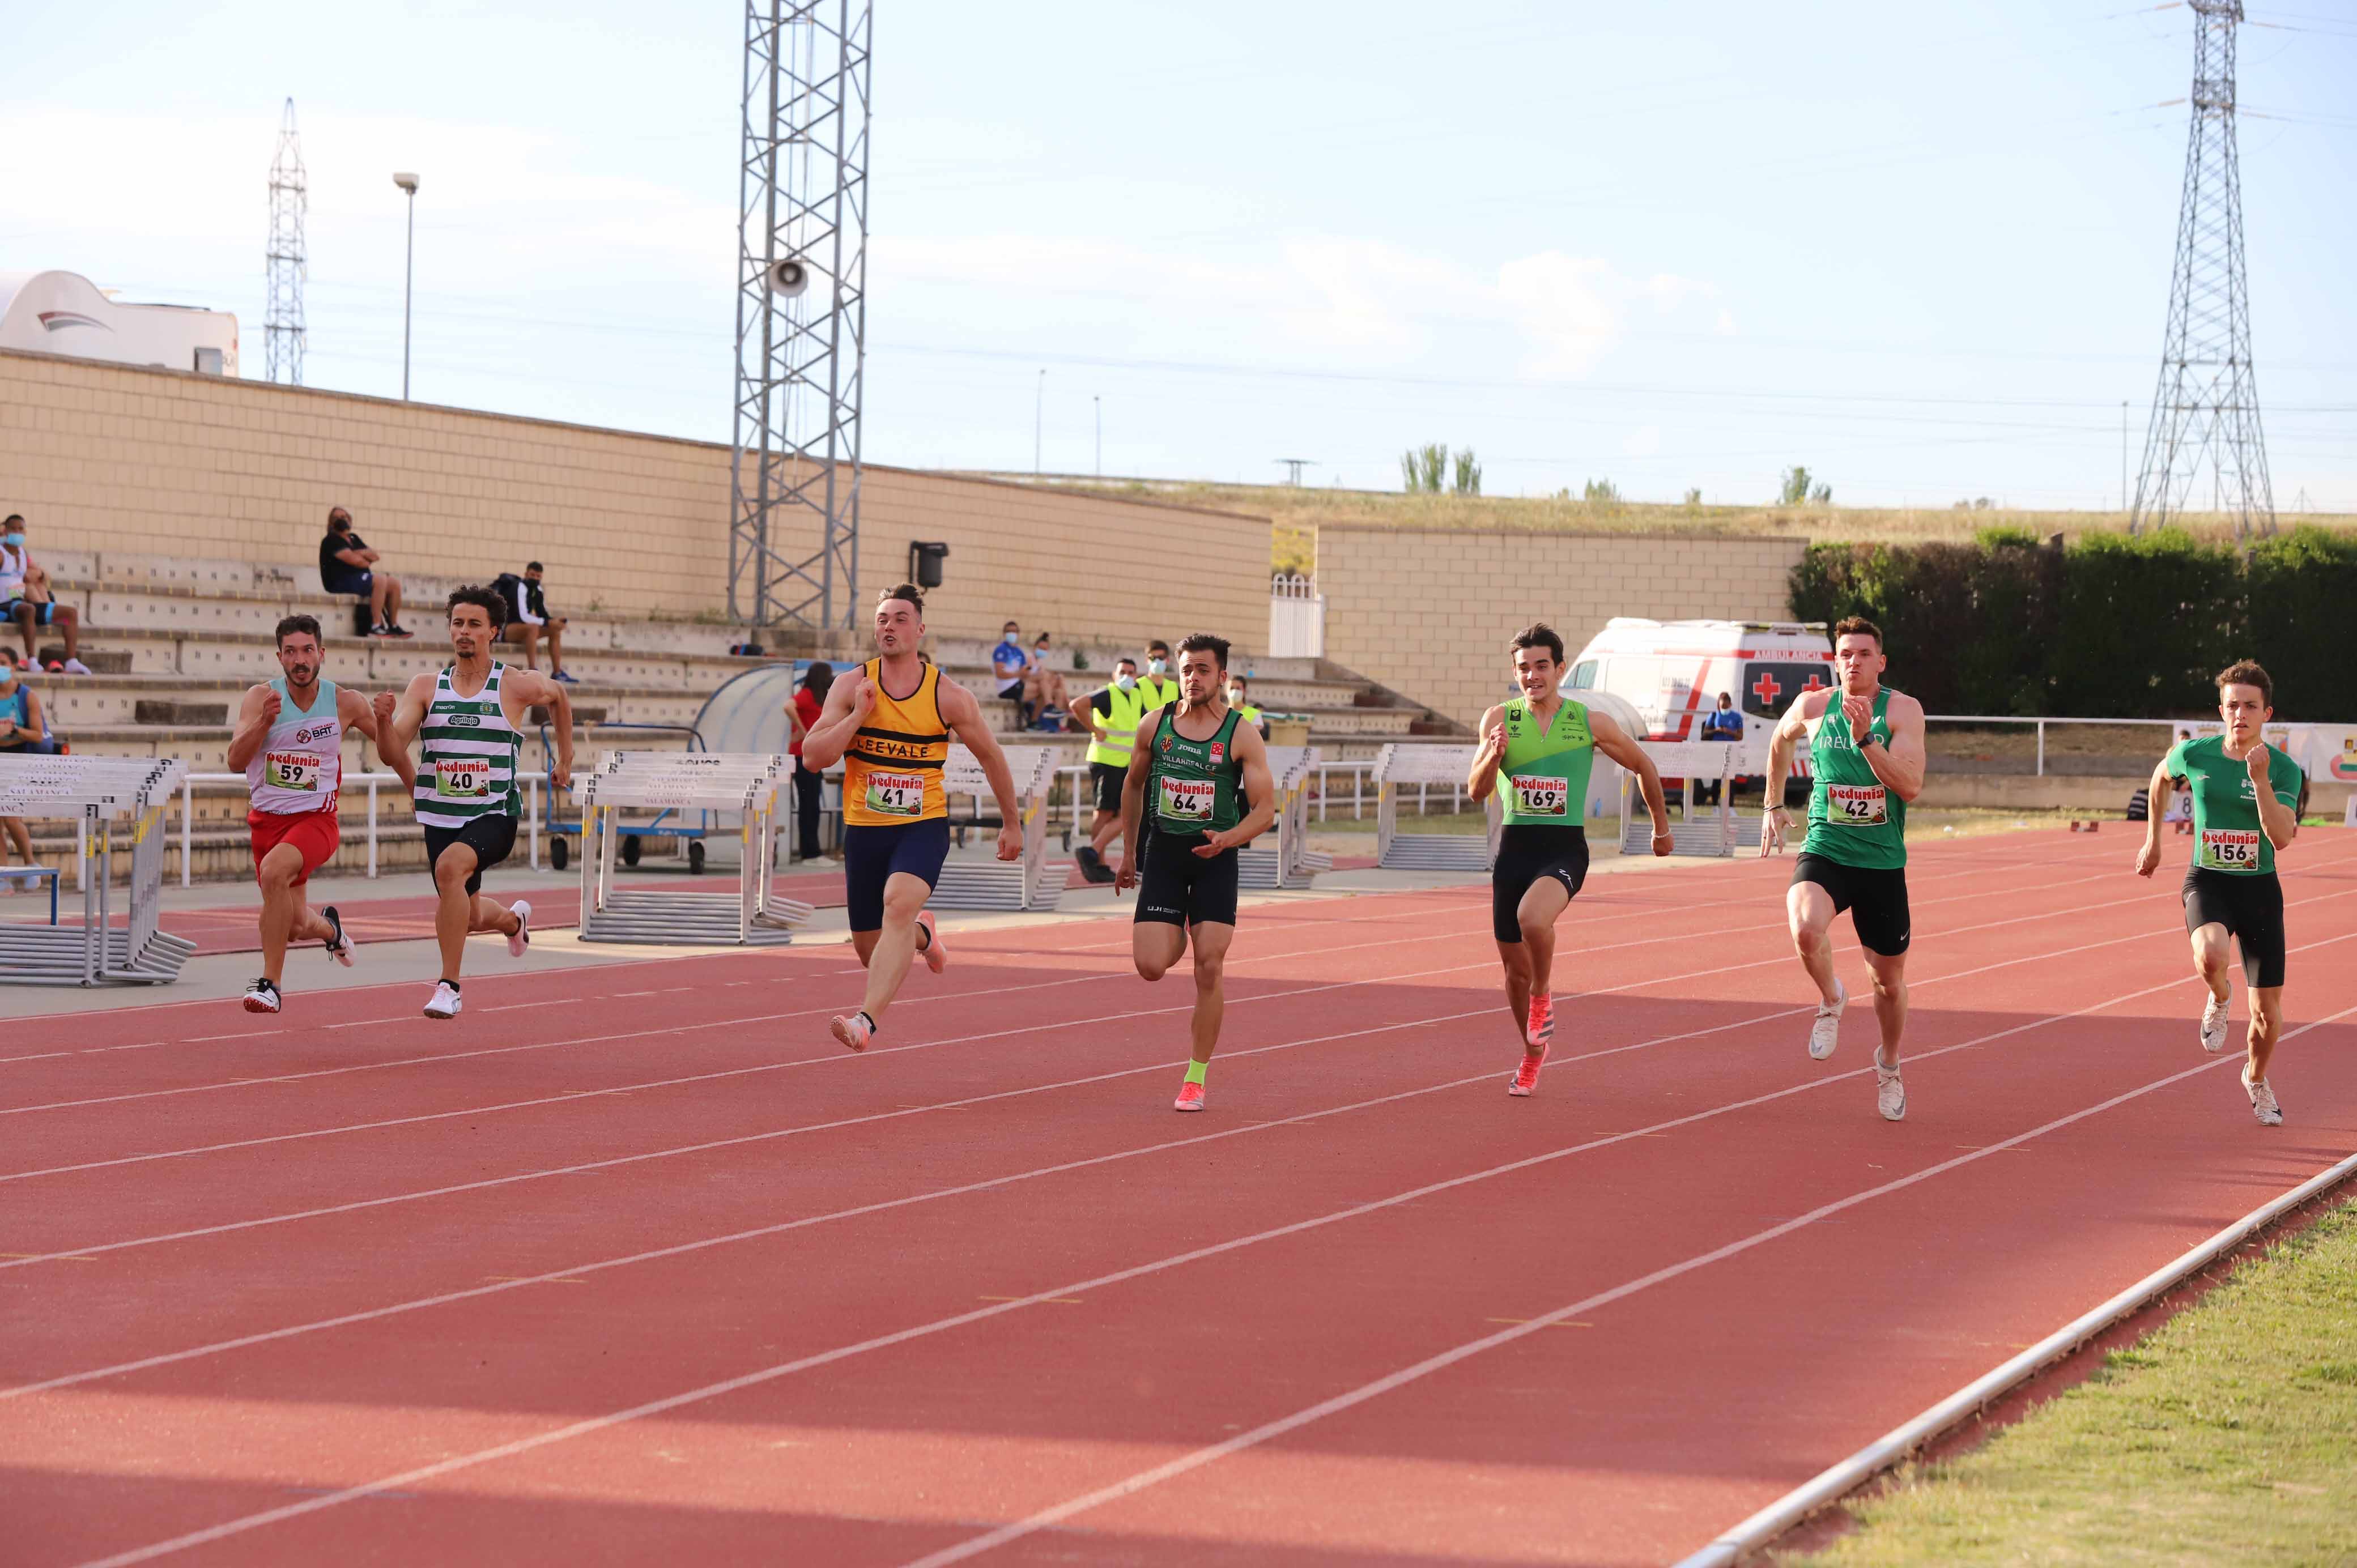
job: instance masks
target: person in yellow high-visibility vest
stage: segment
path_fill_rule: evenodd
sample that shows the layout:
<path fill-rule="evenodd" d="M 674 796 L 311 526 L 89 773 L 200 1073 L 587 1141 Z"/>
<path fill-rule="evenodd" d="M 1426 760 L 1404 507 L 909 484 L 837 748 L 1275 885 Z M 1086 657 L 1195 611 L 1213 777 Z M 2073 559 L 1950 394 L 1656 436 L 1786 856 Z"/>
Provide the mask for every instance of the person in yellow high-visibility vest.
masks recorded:
<path fill-rule="evenodd" d="M 1084 878 L 1091 883 L 1110 883 L 1114 879 L 1103 856 L 1121 830 L 1121 797 L 1138 727 L 1145 713 L 1159 705 L 1138 678 L 1138 660 L 1125 656 L 1115 663 L 1113 681 L 1103 689 L 1073 700 L 1069 708 L 1077 725 L 1092 736 L 1087 754 L 1093 812 L 1090 840 L 1075 852 Z"/>

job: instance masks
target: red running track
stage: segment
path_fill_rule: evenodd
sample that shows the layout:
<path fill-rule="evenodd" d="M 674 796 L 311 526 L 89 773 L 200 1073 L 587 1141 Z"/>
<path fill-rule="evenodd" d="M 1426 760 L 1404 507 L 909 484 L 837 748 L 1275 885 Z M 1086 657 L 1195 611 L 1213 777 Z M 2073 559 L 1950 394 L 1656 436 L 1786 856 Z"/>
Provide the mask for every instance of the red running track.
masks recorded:
<path fill-rule="evenodd" d="M 1231 963 L 1228 1037 L 1202 1117 L 1172 1116 L 1189 987 L 1137 982 L 1114 923 L 976 933 L 941 980 L 919 973 L 866 1057 L 836 1051 L 823 1019 L 856 995 L 856 971 L 839 947 L 667 961 L 589 972 L 486 971 L 454 1026 L 418 1018 L 410 987 L 307 996 L 265 1028 L 224 1003 L 79 1015 L 68 1038 L 16 1026 L 0 1060 L 0 1498 L 12 1564 L 630 1562 L 1280 1563 L 1650 1563 L 1670 1560 L 2357 1144 L 2357 835 L 2314 832 L 2287 858 L 2293 1027 L 2276 1072 L 2288 1124 L 2257 1128 L 2225 1059 L 2195 1047 L 2197 998 L 2171 890 L 2126 875 L 2124 844 L 2046 832 L 1926 847 L 1917 854 L 1909 1120 L 1876 1118 L 1863 1004 L 1830 1063 L 1805 1058 L 1806 985 L 1785 948 L 1775 863 L 1597 877 L 1564 921 L 1557 1056 L 1531 1101 L 1501 1093 L 1513 1057 L 1480 890 L 1341 897 L 1250 910 Z"/>

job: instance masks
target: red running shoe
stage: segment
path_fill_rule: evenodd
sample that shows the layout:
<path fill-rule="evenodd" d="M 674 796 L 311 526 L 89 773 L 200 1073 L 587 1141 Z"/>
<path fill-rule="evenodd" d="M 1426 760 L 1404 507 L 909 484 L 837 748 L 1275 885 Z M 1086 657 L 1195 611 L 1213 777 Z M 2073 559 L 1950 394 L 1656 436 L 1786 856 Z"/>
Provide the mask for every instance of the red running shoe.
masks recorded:
<path fill-rule="evenodd" d="M 1205 1107 L 1205 1085 L 1200 1082 L 1189 1080 L 1183 1083 L 1180 1090 L 1174 1103 L 1174 1110 L 1183 1112 L 1201 1112 Z"/>
<path fill-rule="evenodd" d="M 1526 1034 L 1526 1044 L 1543 1050 L 1551 1043 L 1554 1023 L 1551 993 L 1533 996 L 1529 1004 Z"/>
<path fill-rule="evenodd" d="M 872 1037 L 873 1025 L 862 1010 L 845 1016 L 835 1016 L 830 1020 L 830 1030 L 838 1042 L 853 1052 L 864 1052 Z"/>
<path fill-rule="evenodd" d="M 1514 1097 L 1529 1097 L 1534 1090 L 1546 1053 L 1544 1046 L 1536 1055 L 1525 1054 L 1515 1076 L 1510 1084 L 1508 1093 Z"/>

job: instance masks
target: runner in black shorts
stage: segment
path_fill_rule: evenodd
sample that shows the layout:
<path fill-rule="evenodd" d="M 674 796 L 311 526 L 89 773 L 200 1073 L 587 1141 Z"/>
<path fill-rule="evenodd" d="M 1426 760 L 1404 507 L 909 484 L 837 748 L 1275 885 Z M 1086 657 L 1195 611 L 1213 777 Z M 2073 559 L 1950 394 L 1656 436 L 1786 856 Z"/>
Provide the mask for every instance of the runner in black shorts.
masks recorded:
<path fill-rule="evenodd" d="M 2170 779 L 2186 779 L 2193 795 L 2194 855 L 2179 892 L 2196 969 L 2210 992 L 2199 1031 L 2204 1051 L 2222 1052 L 2229 1036 L 2230 945 L 2239 945 L 2251 1006 L 2243 1081 L 2255 1116 L 2262 1125 L 2278 1125 L 2284 1118 L 2267 1073 L 2280 1035 L 2287 953 L 2283 892 L 2276 869 L 2276 854 L 2293 843 L 2305 780 L 2299 767 L 2263 739 L 2264 725 L 2272 716 L 2272 679 L 2256 662 L 2243 660 L 2216 675 L 2225 734 L 2177 742 L 2152 774 L 2150 799 L 2160 800 Z M 2136 856 L 2136 873 L 2149 878 L 2160 864 L 2159 821 L 2148 817 L 2147 835 Z"/>
<path fill-rule="evenodd" d="M 1122 801 L 1123 862 L 1116 875 L 1116 891 L 1138 887 L 1139 904 L 1133 928 L 1133 957 L 1141 978 L 1157 982 L 1193 943 L 1195 984 L 1191 1059 L 1174 1108 L 1181 1112 L 1203 1110 L 1207 1066 L 1216 1048 L 1223 1015 L 1223 961 L 1233 938 L 1237 911 L 1238 851 L 1274 822 L 1275 791 L 1264 741 L 1224 701 L 1228 642 L 1198 633 L 1179 643 L 1179 701 L 1145 714 L 1134 745 Z"/>

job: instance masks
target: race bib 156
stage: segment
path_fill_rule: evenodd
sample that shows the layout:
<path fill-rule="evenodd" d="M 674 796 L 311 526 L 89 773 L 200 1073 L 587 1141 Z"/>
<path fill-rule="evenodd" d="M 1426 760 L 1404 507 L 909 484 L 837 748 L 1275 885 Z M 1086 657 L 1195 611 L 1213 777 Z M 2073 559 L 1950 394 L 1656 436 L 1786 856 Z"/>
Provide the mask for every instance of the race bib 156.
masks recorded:
<path fill-rule="evenodd" d="M 1216 789 L 1214 781 L 1165 778 L 1160 779 L 1160 814 L 1167 821 L 1205 826 L 1212 820 Z"/>
<path fill-rule="evenodd" d="M 264 757 L 264 780 L 271 786 L 295 790 L 316 791 L 319 785 L 321 766 L 319 757 L 308 752 L 267 752 Z"/>
<path fill-rule="evenodd" d="M 884 815 L 916 817 L 924 810 L 924 775 L 918 773 L 895 773 L 872 770 L 867 773 L 866 805 L 871 811 Z"/>
<path fill-rule="evenodd" d="M 1828 784 L 1826 821 L 1835 825 L 1876 826 L 1884 824 L 1888 820 L 1886 789 L 1881 786 L 1845 786 Z"/>
<path fill-rule="evenodd" d="M 445 799 L 484 800 L 489 794 L 491 768 L 490 759 L 480 757 L 446 757 L 436 759 L 435 794 Z"/>
<path fill-rule="evenodd" d="M 2259 868 L 2261 835 L 2257 831 L 2204 829 L 2200 835 L 2198 864 L 2214 869 L 2255 872 Z"/>
<path fill-rule="evenodd" d="M 1542 776 L 1513 776 L 1510 780 L 1516 814 L 1527 816 L 1562 817 L 1568 815 L 1568 783 L 1566 779 Z"/>

